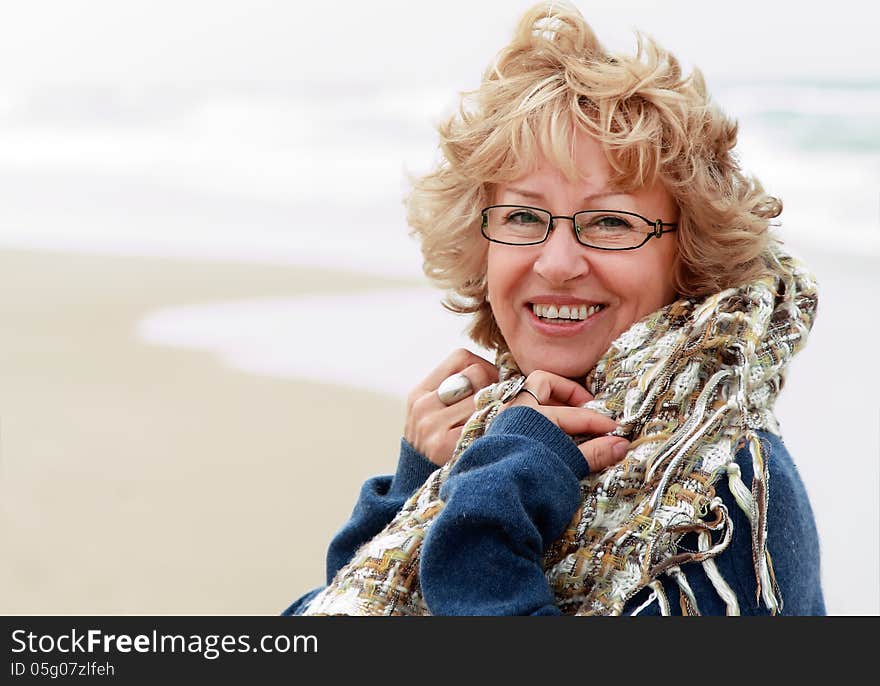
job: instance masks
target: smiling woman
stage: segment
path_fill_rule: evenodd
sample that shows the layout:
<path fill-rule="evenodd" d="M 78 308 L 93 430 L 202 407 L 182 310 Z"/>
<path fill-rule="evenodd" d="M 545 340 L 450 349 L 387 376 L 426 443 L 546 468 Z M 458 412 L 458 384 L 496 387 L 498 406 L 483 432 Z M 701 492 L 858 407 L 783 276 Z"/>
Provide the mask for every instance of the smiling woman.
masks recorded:
<path fill-rule="evenodd" d="M 685 77 L 675 57 L 647 39 L 634 57 L 606 53 L 577 9 L 556 3 L 537 5 L 522 16 L 512 41 L 485 72 L 481 86 L 439 130 L 444 159 L 433 172 L 415 181 L 408 202 L 410 224 L 422 242 L 426 274 L 449 292 L 447 307 L 473 316 L 471 337 L 497 354 L 493 363 L 464 350 L 455 351 L 410 393 L 397 473 L 367 481 L 351 518 L 332 541 L 327 555 L 327 586 L 308 593 L 287 608 L 290 614 L 672 614 L 824 613 L 815 522 L 803 485 L 779 435 L 773 406 L 791 356 L 804 345 L 817 304 L 814 280 L 769 234 L 769 220 L 781 213 L 781 204 L 741 171 L 734 155 L 736 125 L 711 104 L 699 71 Z"/>

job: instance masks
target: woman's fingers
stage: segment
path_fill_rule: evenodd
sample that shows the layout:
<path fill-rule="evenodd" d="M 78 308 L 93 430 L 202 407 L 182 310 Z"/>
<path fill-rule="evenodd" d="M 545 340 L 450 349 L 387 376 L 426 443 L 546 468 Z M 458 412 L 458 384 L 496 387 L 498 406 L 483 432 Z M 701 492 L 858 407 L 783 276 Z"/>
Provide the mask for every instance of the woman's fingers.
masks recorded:
<path fill-rule="evenodd" d="M 526 380 L 525 387 L 539 399 L 542 405 L 581 407 L 593 397 L 583 386 L 572 380 L 546 371 L 538 370 L 529 374 Z"/>
<path fill-rule="evenodd" d="M 484 360 L 470 365 L 460 372 L 468 378 L 473 386 L 474 392 L 491 384 L 497 382 L 499 377 L 497 368 Z"/>
<path fill-rule="evenodd" d="M 487 371 L 493 369 L 497 380 L 497 370 L 492 363 L 464 348 L 459 348 L 452 353 L 419 384 L 411 395 L 420 395 L 428 391 L 435 391 L 446 378 L 467 368 L 475 365 L 483 368 Z"/>
<path fill-rule="evenodd" d="M 616 422 L 608 417 L 596 411 L 579 406 L 582 395 L 571 385 L 578 386 L 575 382 L 557 376 L 544 374 L 535 378 L 534 372 L 527 380 L 524 388 L 530 391 L 519 394 L 510 404 L 529 406 L 542 414 L 557 425 L 561 430 L 570 436 L 585 434 L 596 437 L 579 444 L 579 449 L 588 463 L 591 472 L 600 471 L 618 462 L 625 456 L 630 444 L 628 440 L 622 437 L 605 435 L 617 428 Z M 556 406 L 548 403 L 553 400 L 564 402 L 565 406 Z M 566 406 L 573 402 L 577 402 L 578 406 Z"/>
<path fill-rule="evenodd" d="M 440 398 L 436 389 L 416 389 L 412 395 L 419 394 L 413 399 L 409 407 L 409 415 L 419 419 L 433 415 L 437 423 L 453 426 L 474 412 L 474 395 L 476 391 L 498 381 L 498 373 L 494 365 L 475 363 L 455 373 L 464 375 L 470 383 L 472 390 L 458 400 L 448 405 Z"/>
<path fill-rule="evenodd" d="M 588 463 L 591 474 L 600 471 L 620 461 L 625 455 L 631 442 L 623 438 L 614 436 L 601 436 L 580 444 L 579 448 Z"/>
<path fill-rule="evenodd" d="M 442 465 L 448 460 L 460 435 L 462 425 L 472 415 L 475 408 L 474 393 L 479 389 L 498 381 L 498 371 L 492 363 L 462 348 L 455 351 L 438 366 L 408 397 L 404 437 L 418 450 L 436 464 Z M 602 469 L 617 460 L 613 448 L 616 443 L 626 443 L 625 439 L 601 436 L 617 428 L 616 423 L 602 414 L 582 407 L 593 397 L 584 387 L 574 381 L 546 371 L 538 370 L 529 374 L 525 386 L 529 393 L 523 393 L 511 401 L 510 405 L 529 404 L 570 435 L 587 434 L 600 436 L 581 445 L 581 450 L 593 470 Z M 443 381 L 454 374 L 461 374 L 467 378 L 473 390 L 467 395 L 447 405 L 439 396 L 437 390 Z"/>
<path fill-rule="evenodd" d="M 593 397 L 577 383 L 569 379 L 545 372 L 533 372 L 527 379 L 523 389 L 516 397 L 509 402 L 508 406 L 526 405 L 538 411 L 552 421 L 563 431 L 571 436 L 579 434 L 590 434 L 599 435 L 611 432 L 618 426 L 615 421 L 600 413 L 581 406 Z"/>
<path fill-rule="evenodd" d="M 498 380 L 498 372 L 495 366 L 481 357 L 463 348 L 455 351 L 445 360 L 417 387 L 408 396 L 404 435 L 408 442 L 431 461 L 439 465 L 444 464 L 450 457 L 462 425 L 474 410 L 474 392 Z M 468 379 L 471 389 L 456 401 L 454 393 L 443 402 L 438 394 L 438 388 L 443 381 L 454 374 L 461 374 Z"/>
<path fill-rule="evenodd" d="M 591 409 L 576 407 L 545 407 L 536 408 L 560 427 L 562 431 L 571 436 L 579 434 L 587 434 L 600 435 L 608 433 L 616 429 L 618 425 L 615 421 L 604 415 Z"/>
<path fill-rule="evenodd" d="M 475 395 L 476 391 L 498 381 L 497 370 L 493 367 L 487 369 L 481 365 L 474 364 L 459 372 L 468 378 L 473 388 L 473 392 L 451 405 L 447 406 L 440 400 L 436 392 L 430 392 L 417 402 L 413 409 L 415 415 L 423 417 L 425 422 L 432 430 L 436 428 L 440 430 L 452 428 L 460 428 L 475 411 Z"/>

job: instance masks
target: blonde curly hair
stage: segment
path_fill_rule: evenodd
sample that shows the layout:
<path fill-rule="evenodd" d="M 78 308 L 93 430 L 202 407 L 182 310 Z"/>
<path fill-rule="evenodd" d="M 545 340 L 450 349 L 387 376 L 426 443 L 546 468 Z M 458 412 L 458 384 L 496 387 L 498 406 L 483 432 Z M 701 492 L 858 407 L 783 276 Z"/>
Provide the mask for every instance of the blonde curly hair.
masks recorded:
<path fill-rule="evenodd" d="M 781 201 L 765 193 L 760 183 L 742 171 L 734 152 L 738 125 L 711 103 L 700 70 L 684 76 L 676 58 L 649 38 L 639 34 L 636 55 L 612 55 L 601 46 L 588 23 L 574 6 L 556 2 L 536 4 L 521 17 L 513 38 L 484 73 L 479 89 L 463 93 L 458 111 L 438 126 L 442 156 L 434 171 L 410 180 L 411 189 L 405 200 L 411 232 L 420 238 L 426 276 L 448 292 L 443 305 L 454 312 L 475 314 L 468 333 L 475 342 L 490 349 L 506 347 L 487 300 L 486 265 L 487 244 L 480 234 L 481 208 L 491 204 L 495 186 L 528 174 L 541 154 L 554 162 L 572 181 L 578 177 L 572 149 L 576 131 L 584 131 L 600 141 L 612 171 L 611 184 L 622 190 L 648 186 L 660 180 L 679 206 L 678 253 L 672 278 L 680 296 L 702 296 L 761 277 L 769 268 L 765 259 L 772 237 L 768 231 L 769 220 L 781 214 Z"/>

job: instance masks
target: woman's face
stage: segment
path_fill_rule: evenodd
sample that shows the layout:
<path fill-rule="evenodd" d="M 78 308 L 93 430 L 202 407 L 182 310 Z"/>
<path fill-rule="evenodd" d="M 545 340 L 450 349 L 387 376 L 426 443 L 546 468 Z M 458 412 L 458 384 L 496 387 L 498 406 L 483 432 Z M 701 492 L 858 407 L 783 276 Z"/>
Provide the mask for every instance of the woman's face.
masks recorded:
<path fill-rule="evenodd" d="M 672 279 L 672 269 L 677 251 L 677 234 L 673 232 L 651 239 L 638 249 L 614 252 L 585 247 L 576 241 L 571 220 L 555 219 L 553 231 L 544 243 L 531 246 L 514 246 L 489 243 L 487 273 L 489 299 L 495 319 L 523 374 L 540 369 L 571 378 L 583 378 L 617 337 L 638 320 L 677 298 Z M 572 183 L 543 157 L 535 171 L 496 189 L 494 204 L 519 204 L 545 208 L 555 215 L 569 216 L 582 209 L 618 209 L 671 223 L 678 222 L 678 209 L 670 194 L 660 184 L 628 193 L 614 192 L 607 183 L 612 173 L 598 141 L 583 133 L 576 138 L 576 162 L 584 178 Z M 601 309 L 582 320 L 564 320 L 536 316 L 534 305 L 575 307 L 601 305 Z"/>

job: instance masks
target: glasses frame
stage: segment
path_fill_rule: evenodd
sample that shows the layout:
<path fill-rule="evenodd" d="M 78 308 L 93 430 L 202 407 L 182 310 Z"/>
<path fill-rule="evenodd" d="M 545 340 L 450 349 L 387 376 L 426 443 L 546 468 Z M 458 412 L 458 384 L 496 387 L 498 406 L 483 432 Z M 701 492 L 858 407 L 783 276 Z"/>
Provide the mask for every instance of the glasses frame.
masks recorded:
<path fill-rule="evenodd" d="M 643 216 L 633 212 L 607 209 L 585 210 L 578 211 L 572 215 L 552 215 L 549 210 L 533 206 L 504 204 L 502 205 L 490 205 L 481 210 L 482 221 L 481 226 L 481 233 L 488 241 L 504 245 L 525 246 L 538 245 L 546 242 L 555 227 L 554 219 L 569 219 L 572 223 L 572 229 L 577 242 L 581 245 L 600 250 L 616 251 L 633 250 L 642 247 L 652 238 L 660 238 L 663 234 L 677 231 L 677 224 L 663 222 L 660 218 L 652 222 Z M 579 232 L 576 221 L 577 216 L 584 213 L 596 213 L 598 212 L 606 212 L 631 216 L 639 219 L 654 230 L 645 234 L 644 240 L 636 246 L 620 248 L 596 246 L 582 241 Z M 550 215 L 545 234 L 541 240 L 527 243 L 513 243 L 492 238 L 487 235 L 486 230 L 488 226 L 488 211 L 497 208 L 518 208 L 537 211 Z M 663 227 L 673 227 L 668 229 Z"/>

